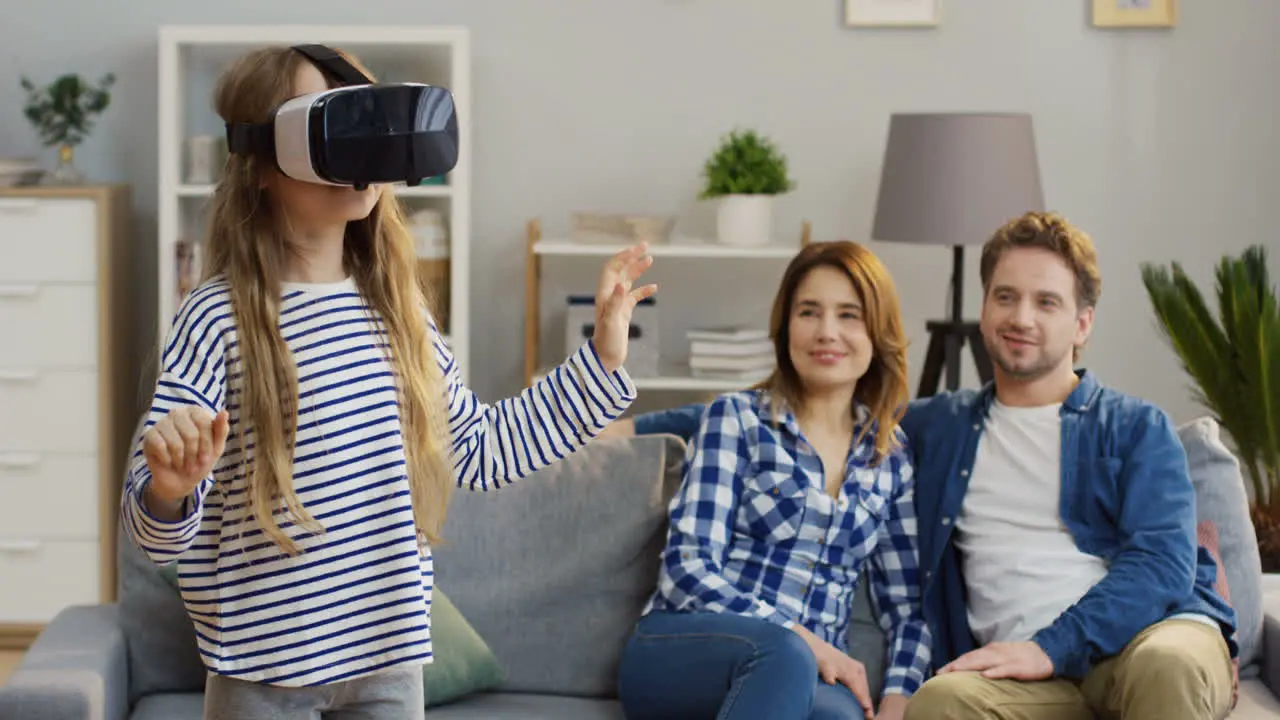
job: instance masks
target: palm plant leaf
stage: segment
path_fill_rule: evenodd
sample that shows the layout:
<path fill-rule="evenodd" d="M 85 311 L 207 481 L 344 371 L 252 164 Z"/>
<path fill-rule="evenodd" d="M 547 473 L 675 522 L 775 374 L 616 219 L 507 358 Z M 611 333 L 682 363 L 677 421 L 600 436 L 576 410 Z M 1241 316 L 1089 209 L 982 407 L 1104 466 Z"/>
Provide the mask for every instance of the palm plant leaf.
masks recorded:
<path fill-rule="evenodd" d="M 1144 263 L 1141 275 L 1163 334 L 1193 382 L 1192 396 L 1210 411 L 1231 436 L 1253 487 L 1255 502 L 1262 505 L 1280 504 L 1280 327 L 1280 305 L 1270 281 L 1265 248 L 1254 245 L 1238 258 L 1224 257 L 1216 268 L 1216 297 L 1219 307 L 1217 320 L 1210 311 L 1201 292 L 1176 262 L 1168 269 Z"/>
<path fill-rule="evenodd" d="M 1232 303 L 1237 311 L 1234 333 L 1245 393 L 1254 401 L 1248 404 L 1253 411 L 1247 419 L 1255 433 L 1255 471 L 1265 474 L 1270 495 L 1268 506 L 1280 501 L 1280 487 L 1276 486 L 1276 473 L 1280 465 L 1280 416 L 1280 403 L 1276 400 L 1280 389 L 1280 309 L 1268 271 L 1266 250 L 1260 245 L 1248 249 L 1232 267 L 1230 282 L 1234 288 Z"/>
<path fill-rule="evenodd" d="M 1232 364 L 1228 367 L 1237 375 L 1234 379 L 1243 398 L 1259 398 L 1266 381 L 1263 359 L 1260 355 L 1261 308 L 1255 287 L 1250 285 L 1251 272 L 1243 259 L 1224 258 L 1218 268 L 1218 293 L 1223 321 L 1233 352 Z M 1259 492 L 1262 482 L 1257 470 L 1264 434 L 1263 407 L 1260 403 L 1242 402 L 1231 421 L 1232 435 L 1248 435 L 1247 439 L 1237 438 L 1240 452 L 1255 485 L 1258 501 L 1265 504 L 1270 498 L 1265 489 Z"/>
<path fill-rule="evenodd" d="M 1220 421 L 1233 412 L 1236 401 L 1223 382 L 1221 368 L 1229 361 L 1230 349 L 1226 335 L 1209 312 L 1199 291 L 1188 279 L 1180 266 L 1174 263 L 1171 271 L 1165 268 L 1146 265 L 1142 266 L 1142 276 L 1158 320 L 1158 327 L 1175 352 L 1183 368 L 1194 381 L 1191 390 L 1197 401 L 1206 406 Z"/>

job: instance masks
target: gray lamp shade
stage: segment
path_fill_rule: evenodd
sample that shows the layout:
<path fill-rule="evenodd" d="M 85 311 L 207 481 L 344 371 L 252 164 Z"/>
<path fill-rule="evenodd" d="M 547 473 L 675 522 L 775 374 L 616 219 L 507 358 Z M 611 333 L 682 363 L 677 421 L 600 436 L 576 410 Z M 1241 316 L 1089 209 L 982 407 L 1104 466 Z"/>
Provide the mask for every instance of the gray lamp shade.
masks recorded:
<path fill-rule="evenodd" d="M 983 113 L 942 113 L 938 114 L 892 114 L 876 208 L 872 238 L 883 241 L 948 245 L 982 244 L 1007 220 L 1029 211 L 1045 209 L 1031 117 L 1027 114 Z"/>

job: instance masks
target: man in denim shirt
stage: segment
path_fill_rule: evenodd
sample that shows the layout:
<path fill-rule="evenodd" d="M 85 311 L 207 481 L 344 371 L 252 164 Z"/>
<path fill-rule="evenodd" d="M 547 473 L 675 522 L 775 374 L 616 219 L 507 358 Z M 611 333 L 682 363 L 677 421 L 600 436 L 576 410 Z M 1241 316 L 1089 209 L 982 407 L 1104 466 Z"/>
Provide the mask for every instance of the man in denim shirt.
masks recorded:
<path fill-rule="evenodd" d="M 921 565 L 925 572 L 925 615 L 933 630 L 936 674 L 909 701 L 907 719 L 1014 718 L 1226 718 L 1234 702 L 1235 616 L 1213 587 L 1217 567 L 1206 550 L 1197 546 L 1195 500 L 1184 452 L 1168 415 L 1154 405 L 1103 386 L 1092 373 L 1074 368 L 1091 330 L 1101 286 L 1095 251 L 1088 236 L 1054 213 L 1029 213 L 1001 227 L 984 247 L 981 262 L 983 339 L 995 366 L 995 383 L 979 390 L 963 390 L 913 401 L 903 422 L 915 453 Z M 635 432 L 682 432 L 700 413 L 699 405 L 637 417 Z"/>
<path fill-rule="evenodd" d="M 916 400 L 903 424 L 916 451 L 921 562 L 926 572 L 925 612 L 934 629 L 937 673 L 909 703 L 907 718 L 980 718 L 999 708 L 1005 718 L 1225 718 L 1233 703 L 1234 612 L 1213 589 L 1217 566 L 1206 550 L 1197 546 L 1195 498 L 1184 452 L 1169 416 L 1154 405 L 1103 386 L 1092 373 L 1073 369 L 1091 330 L 1102 281 L 1089 237 L 1054 213 L 1030 213 L 1001 227 L 984 247 L 981 260 L 983 340 L 994 365 L 994 385 Z"/>

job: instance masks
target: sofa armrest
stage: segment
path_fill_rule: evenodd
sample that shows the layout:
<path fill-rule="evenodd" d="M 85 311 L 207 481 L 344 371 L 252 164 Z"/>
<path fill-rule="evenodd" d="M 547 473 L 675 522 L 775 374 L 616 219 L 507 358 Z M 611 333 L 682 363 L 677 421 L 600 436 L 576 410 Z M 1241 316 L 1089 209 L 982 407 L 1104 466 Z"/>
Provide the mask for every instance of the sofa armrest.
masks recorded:
<path fill-rule="evenodd" d="M 1270 597 L 1265 605 L 1261 666 L 1261 680 L 1276 698 L 1280 699 L 1280 594 Z"/>
<path fill-rule="evenodd" d="M 128 665 L 124 633 L 118 621 L 118 608 L 114 605 L 71 606 L 60 612 L 35 640 L 6 684 L 0 688 L 0 718 L 22 718 L 26 720 L 125 720 L 128 713 Z"/>

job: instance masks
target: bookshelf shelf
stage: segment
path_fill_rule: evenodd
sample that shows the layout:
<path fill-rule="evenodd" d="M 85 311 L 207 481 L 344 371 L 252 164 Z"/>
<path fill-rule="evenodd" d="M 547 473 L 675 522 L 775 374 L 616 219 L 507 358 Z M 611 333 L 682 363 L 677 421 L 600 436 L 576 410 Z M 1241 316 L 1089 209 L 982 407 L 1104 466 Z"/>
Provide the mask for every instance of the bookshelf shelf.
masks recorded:
<path fill-rule="evenodd" d="M 650 245 L 649 254 L 656 258 L 665 257 L 720 259 L 789 259 L 798 251 L 796 246 L 776 245 L 757 247 L 736 247 L 699 240 L 684 240 L 678 242 Z M 539 256 L 569 256 L 584 257 L 593 256 L 608 257 L 624 249 L 625 245 L 575 243 L 571 241 L 550 239 L 538 241 L 531 252 Z"/>
<path fill-rule="evenodd" d="M 543 238 L 540 219 L 528 220 L 526 227 L 526 275 L 524 380 L 526 388 L 555 366 L 544 366 L 538 358 L 541 333 L 541 306 L 543 261 L 548 258 L 559 257 L 609 257 L 628 246 L 623 244 L 578 243 L 565 239 Z M 799 243 L 787 245 L 780 244 L 760 247 L 739 247 L 692 239 L 676 239 L 669 243 L 651 244 L 648 251 L 654 258 L 769 260 L 789 260 L 811 241 L 811 225 L 806 221 L 802 226 Z M 681 361 L 662 358 L 655 376 L 631 376 L 638 390 L 713 392 L 726 392 L 750 386 L 756 379 L 737 376 L 719 377 L 695 373 L 689 366 L 687 358 Z"/>
<path fill-rule="evenodd" d="M 634 384 L 638 390 L 686 391 L 703 392 L 726 392 L 740 389 L 756 381 L 733 377 L 727 378 L 699 377 L 692 375 L 688 367 L 684 368 L 685 374 L 676 374 L 679 368 L 671 367 L 670 374 L 648 377 L 632 377 Z M 531 377 L 530 381 L 536 381 L 554 368 L 548 367 L 540 370 Z"/>

